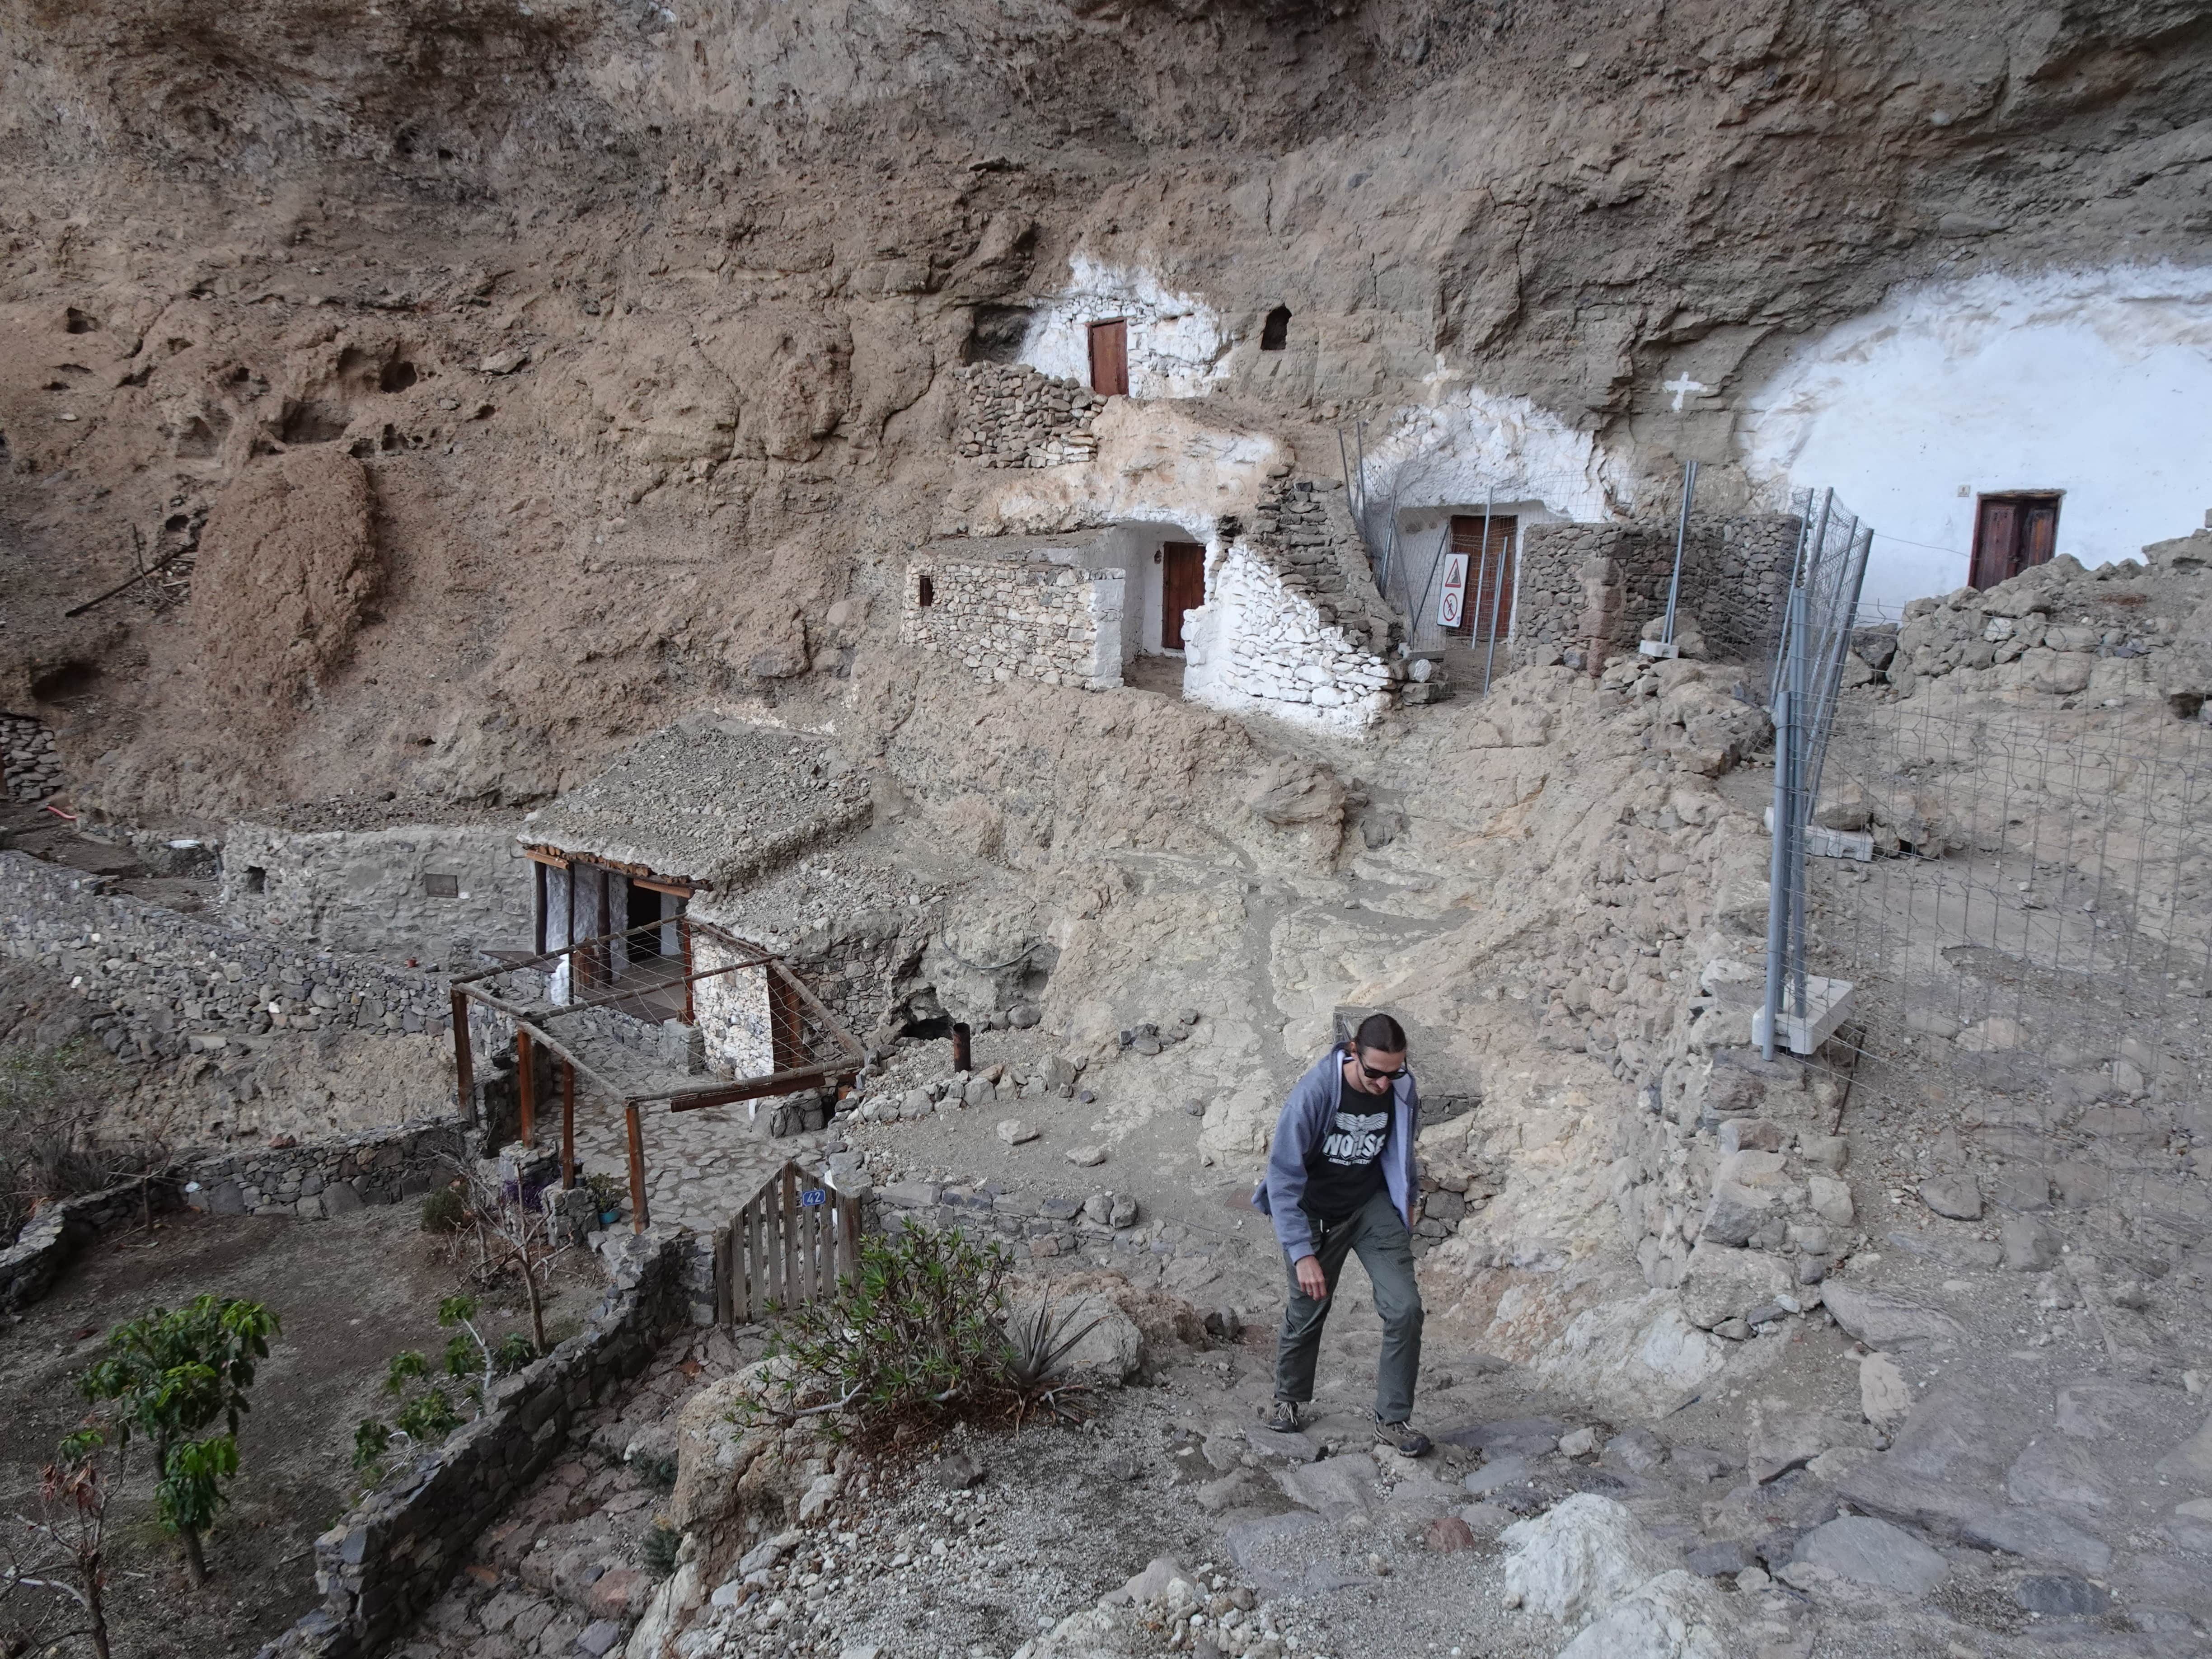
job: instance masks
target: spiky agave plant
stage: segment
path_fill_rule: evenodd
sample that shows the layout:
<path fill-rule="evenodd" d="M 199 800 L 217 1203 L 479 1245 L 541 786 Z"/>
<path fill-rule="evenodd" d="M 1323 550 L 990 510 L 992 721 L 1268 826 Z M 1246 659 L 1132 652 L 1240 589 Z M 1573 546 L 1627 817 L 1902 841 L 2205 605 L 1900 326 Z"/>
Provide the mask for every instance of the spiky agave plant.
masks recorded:
<path fill-rule="evenodd" d="M 1033 1306 L 1012 1316 L 1006 1323 L 1001 1365 L 1004 1384 L 1011 1398 L 1009 1409 L 1018 1431 L 1029 1416 L 1042 1411 L 1068 1423 L 1081 1420 L 1062 1397 L 1085 1391 L 1086 1385 L 1069 1379 L 1063 1370 L 1066 1358 L 1103 1318 L 1096 1315 L 1075 1329 L 1078 1309 L 1055 1304 L 1048 1296 Z"/>

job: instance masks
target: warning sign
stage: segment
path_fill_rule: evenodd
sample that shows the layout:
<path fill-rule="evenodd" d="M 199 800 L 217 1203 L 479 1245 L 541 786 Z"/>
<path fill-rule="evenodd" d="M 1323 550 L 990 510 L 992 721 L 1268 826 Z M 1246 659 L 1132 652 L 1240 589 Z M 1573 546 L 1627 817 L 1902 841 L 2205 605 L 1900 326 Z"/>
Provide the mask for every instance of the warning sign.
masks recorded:
<path fill-rule="evenodd" d="M 1437 617 L 1437 623 L 1447 629 L 1461 626 L 1464 610 L 1465 591 L 1469 562 L 1468 555 L 1454 553 L 1447 556 Z"/>

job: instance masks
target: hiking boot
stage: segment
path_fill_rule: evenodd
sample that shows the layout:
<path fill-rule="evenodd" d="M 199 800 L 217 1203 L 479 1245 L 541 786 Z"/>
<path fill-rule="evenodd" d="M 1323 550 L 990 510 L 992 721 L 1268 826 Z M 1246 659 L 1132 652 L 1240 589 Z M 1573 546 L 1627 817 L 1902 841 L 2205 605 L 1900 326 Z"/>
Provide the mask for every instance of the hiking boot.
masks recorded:
<path fill-rule="evenodd" d="M 1391 1447 L 1401 1455 L 1411 1458 L 1421 1457 L 1431 1449 L 1431 1443 L 1428 1437 L 1413 1429 L 1409 1422 L 1385 1423 L 1377 1416 L 1375 1427 L 1376 1442 Z"/>
<path fill-rule="evenodd" d="M 1263 1426 L 1279 1433 L 1294 1433 L 1302 1431 L 1298 1402 L 1285 1399 L 1276 1399 L 1262 1418 Z"/>

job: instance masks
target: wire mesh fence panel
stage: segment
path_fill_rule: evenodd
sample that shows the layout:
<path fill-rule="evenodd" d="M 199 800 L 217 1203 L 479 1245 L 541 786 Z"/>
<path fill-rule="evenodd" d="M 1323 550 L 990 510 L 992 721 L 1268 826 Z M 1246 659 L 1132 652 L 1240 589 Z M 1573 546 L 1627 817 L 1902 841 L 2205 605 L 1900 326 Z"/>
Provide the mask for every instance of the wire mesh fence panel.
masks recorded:
<path fill-rule="evenodd" d="M 1808 951 L 1808 865 L 1826 755 L 1837 714 L 1872 533 L 1830 491 L 1814 492 L 1800 491 L 1792 501 L 1801 528 L 1798 552 L 1770 674 L 1776 732 L 1776 781 L 1768 824 L 1773 841 L 1765 990 L 1760 1040 L 1770 1059 L 1779 1044 L 1802 1054 L 1812 1053 L 1847 1013 L 1846 994 L 1835 975 L 1812 972 Z"/>
<path fill-rule="evenodd" d="M 1819 972 L 1852 984 L 1852 1011 L 1821 1061 L 1851 1072 L 1853 1098 L 1908 1110 L 1934 1109 L 1945 1127 L 1966 1135 L 1959 1205 L 2034 1215 L 2053 1202 L 2118 1202 L 2128 1221 L 2178 1252 L 2201 1247 L 2212 1224 L 2202 1182 L 2186 1178 L 2189 1133 L 2201 1133 L 2212 1052 L 2204 991 L 2212 982 L 2212 823 L 2206 812 L 2212 729 L 2154 699 L 2069 710 L 2051 701 L 1960 702 L 1919 697 L 1893 702 L 1847 701 L 1835 726 L 1820 813 L 1838 839 L 1863 835 L 1869 859 L 1809 859 L 1806 947 Z"/>

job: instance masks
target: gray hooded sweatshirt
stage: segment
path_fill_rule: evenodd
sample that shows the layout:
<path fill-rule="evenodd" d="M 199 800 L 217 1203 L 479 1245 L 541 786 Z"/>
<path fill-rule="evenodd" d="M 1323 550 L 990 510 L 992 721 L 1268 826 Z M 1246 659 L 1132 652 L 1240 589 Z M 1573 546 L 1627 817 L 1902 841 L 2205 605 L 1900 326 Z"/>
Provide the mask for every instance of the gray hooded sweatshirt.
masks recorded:
<path fill-rule="evenodd" d="M 1292 1261 L 1316 1252 L 1310 1218 L 1300 1206 L 1308 1180 L 1305 1158 L 1328 1132 L 1344 1092 L 1341 1067 L 1350 1051 L 1345 1044 L 1334 1045 L 1293 1086 L 1276 1126 L 1266 1176 L 1251 1197 L 1254 1207 L 1271 1217 L 1280 1245 Z M 1395 1206 L 1410 1229 L 1412 1204 L 1417 1189 L 1415 1145 L 1419 1117 L 1418 1090 L 1410 1071 L 1391 1086 L 1395 1108 L 1391 1138 L 1382 1158 L 1386 1186 Z"/>

